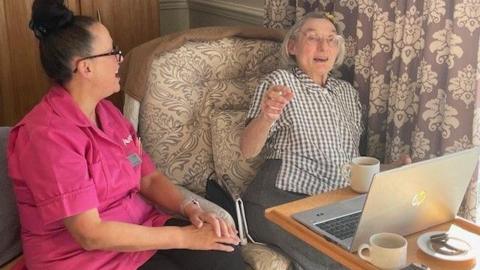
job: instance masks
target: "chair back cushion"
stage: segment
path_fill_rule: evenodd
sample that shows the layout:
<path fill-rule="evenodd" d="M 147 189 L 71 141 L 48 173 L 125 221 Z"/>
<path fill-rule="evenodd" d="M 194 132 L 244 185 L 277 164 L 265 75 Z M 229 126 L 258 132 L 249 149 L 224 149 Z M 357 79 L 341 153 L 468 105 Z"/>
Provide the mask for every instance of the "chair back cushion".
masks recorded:
<path fill-rule="evenodd" d="M 7 171 L 6 148 L 9 129 L 8 127 L 0 127 L 0 266 L 4 264 L 17 256 L 21 253 L 20 228 L 16 203 L 11 181 L 7 176 Z"/>
<path fill-rule="evenodd" d="M 243 110 L 223 110 L 212 112 L 211 117 L 212 145 L 215 172 L 219 178 L 226 174 L 234 183 L 235 194 L 242 194 L 248 185 L 256 175 L 257 171 L 264 161 L 262 154 L 250 159 L 246 159 L 241 155 L 240 148 L 240 140 L 245 124 L 247 111 Z"/>
<path fill-rule="evenodd" d="M 214 170 L 212 150 L 211 115 L 212 111 L 233 110 L 246 110 L 257 84 L 267 74 L 279 67 L 280 59 L 280 42 L 257 39 L 246 39 L 235 36 L 212 41 L 190 41 L 178 48 L 155 56 L 149 76 L 145 95 L 140 106 L 139 129 L 144 147 L 156 162 L 157 168 L 161 170 L 177 184 L 181 185 L 199 194 L 204 194 L 207 176 Z"/>

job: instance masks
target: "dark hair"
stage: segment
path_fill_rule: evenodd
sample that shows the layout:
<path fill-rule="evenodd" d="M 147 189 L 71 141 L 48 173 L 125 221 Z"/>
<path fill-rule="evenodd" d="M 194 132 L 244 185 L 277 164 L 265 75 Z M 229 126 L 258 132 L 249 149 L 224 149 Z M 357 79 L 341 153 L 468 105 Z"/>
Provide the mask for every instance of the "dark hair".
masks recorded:
<path fill-rule="evenodd" d="M 71 62 L 74 56 L 83 57 L 88 56 L 91 51 L 91 44 L 93 37 L 88 28 L 97 22 L 89 17 L 73 15 L 73 12 L 66 7 L 63 0 L 35 0 L 32 6 L 32 17 L 29 25 L 35 35 L 39 40 L 39 46 L 41 62 L 46 74 L 57 83 L 63 84 L 71 79 L 73 70 L 71 66 Z"/>

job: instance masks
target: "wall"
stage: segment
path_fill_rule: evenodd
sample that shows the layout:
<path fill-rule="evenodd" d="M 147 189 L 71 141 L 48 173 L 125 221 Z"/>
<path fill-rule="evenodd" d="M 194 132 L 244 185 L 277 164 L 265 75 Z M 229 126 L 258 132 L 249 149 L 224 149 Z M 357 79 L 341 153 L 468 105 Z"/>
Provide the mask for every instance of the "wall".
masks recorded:
<path fill-rule="evenodd" d="M 229 26 L 244 25 L 248 26 L 255 25 L 263 25 L 263 7 L 264 1 L 254 0 L 164 0 L 160 0 L 160 27 L 161 35 L 184 30 L 204 26 Z"/>
<path fill-rule="evenodd" d="M 230 0 L 226 0 L 226 2 L 238 3 L 241 4 L 246 5 L 251 7 L 255 7 L 263 10 L 264 4 L 265 1 L 259 0 L 236 0 L 238 1 Z"/>
<path fill-rule="evenodd" d="M 243 0 L 244 1 L 222 0 L 189 0 L 190 20 L 190 27 L 193 28 L 202 26 L 223 25 L 233 26 L 238 25 L 262 25 L 263 21 L 263 10 L 262 6 L 259 7 L 257 3 L 260 2 L 263 6 L 263 1 Z"/>
<path fill-rule="evenodd" d="M 159 0 L 160 26 L 160 32 L 161 36 L 165 35 L 170 33 L 177 32 L 189 29 L 190 25 L 188 5 L 188 0 Z"/>

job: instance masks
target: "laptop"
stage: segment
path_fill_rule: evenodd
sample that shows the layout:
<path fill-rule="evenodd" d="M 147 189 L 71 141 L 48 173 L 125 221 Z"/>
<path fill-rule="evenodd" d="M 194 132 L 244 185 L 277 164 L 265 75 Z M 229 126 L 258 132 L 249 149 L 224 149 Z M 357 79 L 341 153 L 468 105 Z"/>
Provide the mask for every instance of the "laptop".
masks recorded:
<path fill-rule="evenodd" d="M 381 232 L 391 232 L 400 234 L 405 236 L 454 219 L 458 210 L 477 164 L 480 154 L 480 146 L 470 149 L 415 163 L 378 173 L 374 176 L 368 193 L 320 207 L 297 213 L 291 216 L 297 221 L 319 234 L 352 252 L 356 251 L 362 243 L 367 243 L 371 235 Z"/>

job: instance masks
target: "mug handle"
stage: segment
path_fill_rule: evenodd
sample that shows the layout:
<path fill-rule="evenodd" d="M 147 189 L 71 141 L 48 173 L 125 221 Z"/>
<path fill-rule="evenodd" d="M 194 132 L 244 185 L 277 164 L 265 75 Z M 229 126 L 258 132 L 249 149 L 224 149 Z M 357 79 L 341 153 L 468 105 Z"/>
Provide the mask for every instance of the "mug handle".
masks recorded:
<path fill-rule="evenodd" d="M 361 244 L 358 250 L 358 254 L 360 258 L 369 262 L 371 262 L 371 259 L 370 254 L 367 256 L 363 254 L 363 250 L 368 249 L 370 252 L 370 245 L 366 244 Z"/>

